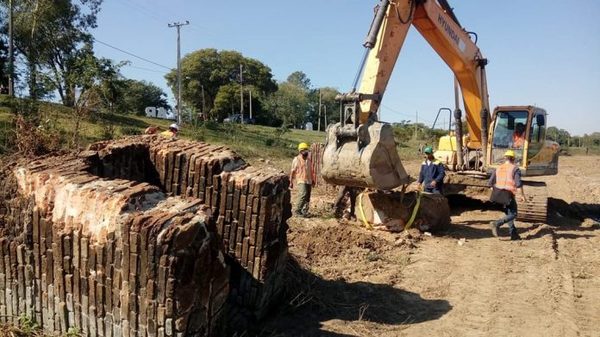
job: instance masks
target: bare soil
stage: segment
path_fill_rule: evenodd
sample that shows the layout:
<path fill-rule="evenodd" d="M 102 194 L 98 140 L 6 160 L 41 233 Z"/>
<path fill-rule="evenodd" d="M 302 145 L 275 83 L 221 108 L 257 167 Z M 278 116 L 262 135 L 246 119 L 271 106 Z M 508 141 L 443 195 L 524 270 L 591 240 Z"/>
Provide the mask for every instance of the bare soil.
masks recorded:
<path fill-rule="evenodd" d="M 551 198 L 549 224 L 516 223 L 523 241 L 509 241 L 507 228 L 501 228 L 501 239 L 492 237 L 487 223 L 503 215 L 500 210 L 488 203 L 462 198 L 450 199 L 453 211 L 451 228 L 446 231 L 432 235 L 415 232 L 393 233 L 367 230 L 355 222 L 339 222 L 331 217 L 330 205 L 335 192 L 317 189 L 313 196 L 313 212 L 319 216 L 307 219 L 291 218 L 289 237 L 291 257 L 289 265 L 287 298 L 285 304 L 277 309 L 261 330 L 253 334 L 261 336 L 600 336 L 600 211 L 600 157 L 581 157 L 561 157 L 558 176 L 539 178 L 547 183 Z M 412 175 L 417 174 L 418 162 L 405 164 Z"/>

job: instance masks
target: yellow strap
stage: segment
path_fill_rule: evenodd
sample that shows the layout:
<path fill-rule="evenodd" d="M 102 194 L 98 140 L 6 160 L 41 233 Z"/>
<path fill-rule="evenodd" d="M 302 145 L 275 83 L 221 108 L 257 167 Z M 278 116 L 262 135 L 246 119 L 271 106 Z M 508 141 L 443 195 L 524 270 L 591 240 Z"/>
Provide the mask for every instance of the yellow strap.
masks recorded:
<path fill-rule="evenodd" d="M 416 217 L 416 215 L 420 206 L 420 201 L 422 193 L 423 192 L 419 191 L 418 192 L 416 203 L 411 216 L 408 222 L 405 227 L 405 230 L 409 229 L 412 225 Z"/>
<path fill-rule="evenodd" d="M 373 229 L 373 227 L 366 219 L 366 218 L 363 207 L 362 200 L 364 192 L 361 192 L 359 195 L 359 210 L 361 218 L 362 221 L 366 228 L 371 229 Z"/>

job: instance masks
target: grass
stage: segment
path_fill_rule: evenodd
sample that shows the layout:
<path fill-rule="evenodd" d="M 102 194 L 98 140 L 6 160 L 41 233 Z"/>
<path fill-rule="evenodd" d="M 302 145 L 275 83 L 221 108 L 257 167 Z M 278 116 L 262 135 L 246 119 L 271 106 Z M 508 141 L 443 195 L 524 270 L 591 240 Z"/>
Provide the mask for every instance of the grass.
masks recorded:
<path fill-rule="evenodd" d="M 285 131 L 277 128 L 255 125 L 221 124 L 211 122 L 197 126 L 189 125 L 184 125 L 180 133 L 180 137 L 197 140 L 230 147 L 251 162 L 260 159 L 269 160 L 281 168 L 285 168 L 284 162 L 288 162 L 296 153 L 296 147 L 299 142 L 313 143 L 318 142 L 324 142 L 325 132 L 310 131 L 290 129 Z M 164 131 L 172 121 L 133 115 L 96 113 L 81 121 L 79 129 L 80 136 L 77 142 L 78 147 L 84 147 L 91 143 L 107 139 L 136 134 L 142 134 L 147 126 L 159 126 Z M 40 123 L 44 128 L 58 132 L 65 144 L 72 140 L 76 125 L 72 109 L 53 103 L 42 103 L 38 110 Z M 14 115 L 6 105 L 6 101 L 0 100 L 0 153 L 7 152 L 9 140 L 12 136 Z"/>
<path fill-rule="evenodd" d="M 183 125 L 179 137 L 227 146 L 237 152 L 250 162 L 258 160 L 267 161 L 283 170 L 288 170 L 292 158 L 296 153 L 297 144 L 301 142 L 313 143 L 325 141 L 325 132 L 300 130 L 294 129 L 284 130 L 278 128 L 256 125 L 224 124 L 211 122 L 197 126 Z M 59 134 L 63 143 L 73 145 L 84 148 L 91 143 L 107 139 L 116 138 L 127 135 L 142 134 L 145 128 L 149 126 L 159 126 L 164 131 L 172 121 L 133 115 L 95 113 L 81 121 L 79 129 L 79 137 L 74 143 L 73 136 L 75 128 L 75 119 L 72 109 L 53 103 L 41 103 L 38 110 L 41 125 L 45 128 Z M 7 102 L 4 97 L 0 102 L 0 153 L 6 152 L 9 146 L 8 140 L 12 137 L 13 120 L 14 116 L 6 106 Z M 418 158 L 417 148 L 420 141 L 412 140 L 397 147 L 401 159 L 406 160 Z"/>

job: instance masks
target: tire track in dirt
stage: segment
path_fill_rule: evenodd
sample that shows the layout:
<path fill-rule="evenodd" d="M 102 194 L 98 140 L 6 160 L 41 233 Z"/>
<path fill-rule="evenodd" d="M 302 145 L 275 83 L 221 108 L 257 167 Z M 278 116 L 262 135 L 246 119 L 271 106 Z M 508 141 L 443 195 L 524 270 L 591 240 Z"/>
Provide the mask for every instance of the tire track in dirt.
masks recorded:
<path fill-rule="evenodd" d="M 597 235 L 591 238 L 576 240 L 568 239 L 577 235 L 577 231 L 568 231 L 556 235 L 560 238 L 557 239 L 561 254 L 558 259 L 564 261 L 561 265 L 569 268 L 563 275 L 565 283 L 565 288 L 571 297 L 572 308 L 574 315 L 573 324 L 577 332 L 577 336 L 600 336 L 600 273 L 597 265 L 600 254 L 600 250 L 598 244 Z"/>
<path fill-rule="evenodd" d="M 447 299 L 454 308 L 437 321 L 427 321 L 409 326 L 401 335 L 478 336 L 482 335 L 503 336 L 592 336 L 595 312 L 591 307 L 598 306 L 595 296 L 577 298 L 578 280 L 586 280 L 587 274 L 580 278 L 573 278 L 570 258 L 561 255 L 561 245 L 550 229 L 545 233 L 535 233 L 535 227 L 529 227 L 524 236 L 537 236 L 529 240 L 514 242 L 487 237 L 469 240 L 462 246 L 458 245 L 455 239 L 444 237 L 423 242 L 414 257 L 415 262 L 403 272 L 404 280 L 399 286 L 421 294 L 425 298 Z M 486 230 L 484 225 L 471 225 L 471 229 Z M 583 291 L 592 294 L 593 290 L 587 286 Z"/>

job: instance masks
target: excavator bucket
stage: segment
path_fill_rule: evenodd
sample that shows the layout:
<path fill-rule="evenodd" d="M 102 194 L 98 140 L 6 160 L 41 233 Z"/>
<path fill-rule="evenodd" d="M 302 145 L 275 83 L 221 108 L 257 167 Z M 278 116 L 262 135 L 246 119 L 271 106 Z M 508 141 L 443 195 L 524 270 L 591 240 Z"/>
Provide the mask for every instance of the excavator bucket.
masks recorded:
<path fill-rule="evenodd" d="M 329 127 L 323 157 L 322 176 L 327 183 L 338 185 L 360 187 L 381 190 L 389 190 L 409 182 L 409 177 L 404 168 L 398 155 L 392 127 L 388 123 L 370 122 L 355 128 L 351 125 L 336 124 Z"/>

